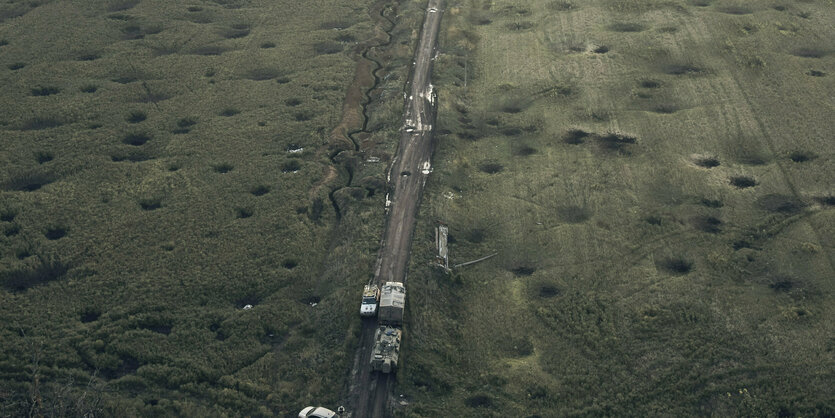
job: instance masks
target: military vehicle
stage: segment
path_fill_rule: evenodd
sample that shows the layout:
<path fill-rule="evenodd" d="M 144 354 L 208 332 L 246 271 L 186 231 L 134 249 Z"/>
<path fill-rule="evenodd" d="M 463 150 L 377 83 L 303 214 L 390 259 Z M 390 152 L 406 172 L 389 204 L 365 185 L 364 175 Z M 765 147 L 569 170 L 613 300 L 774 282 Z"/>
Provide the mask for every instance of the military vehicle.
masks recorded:
<path fill-rule="evenodd" d="M 360 315 L 364 317 L 373 317 L 377 312 L 377 308 L 380 298 L 380 289 L 375 285 L 365 285 L 363 293 L 360 311 Z"/>
<path fill-rule="evenodd" d="M 397 326 L 402 324 L 404 312 L 405 296 L 405 288 L 402 282 L 386 282 L 382 288 L 379 309 L 379 324 Z"/>
<path fill-rule="evenodd" d="M 402 334 L 401 329 L 381 324 L 378 328 L 375 334 L 375 342 L 371 357 L 371 361 L 372 371 L 379 371 L 383 373 L 391 373 L 396 370 L 399 356 L 399 351 Z"/>

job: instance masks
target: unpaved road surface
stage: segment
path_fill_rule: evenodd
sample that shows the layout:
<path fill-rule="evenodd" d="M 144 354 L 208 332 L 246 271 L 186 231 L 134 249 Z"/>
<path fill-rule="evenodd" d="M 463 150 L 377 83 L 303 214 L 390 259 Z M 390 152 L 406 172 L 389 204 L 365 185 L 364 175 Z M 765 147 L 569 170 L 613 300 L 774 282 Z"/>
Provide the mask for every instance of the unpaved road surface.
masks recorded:
<path fill-rule="evenodd" d="M 430 83 L 432 66 L 437 47 L 437 39 L 442 13 L 441 0 L 429 0 L 420 38 L 415 53 L 411 79 L 405 99 L 404 122 L 397 153 L 392 163 L 388 176 L 389 192 L 387 199 L 388 217 L 386 223 L 374 282 L 380 286 L 387 281 L 406 281 L 406 270 L 415 223 L 415 218 L 425 182 L 431 170 L 431 157 L 434 145 L 432 131 L 435 120 L 436 96 Z M 377 319 L 365 319 L 363 324 L 359 347 L 355 358 L 351 376 L 350 393 L 347 402 L 347 415 L 354 418 L 390 416 L 389 408 L 394 382 L 393 376 L 370 372 L 370 359 Z M 401 357 L 407 353 L 400 352 Z"/>

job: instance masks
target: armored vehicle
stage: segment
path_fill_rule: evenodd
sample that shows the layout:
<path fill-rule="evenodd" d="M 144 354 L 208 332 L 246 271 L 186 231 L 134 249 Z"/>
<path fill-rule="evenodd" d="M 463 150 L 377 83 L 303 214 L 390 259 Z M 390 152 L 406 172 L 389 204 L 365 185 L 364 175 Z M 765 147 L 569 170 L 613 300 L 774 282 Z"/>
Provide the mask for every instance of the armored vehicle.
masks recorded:
<path fill-rule="evenodd" d="M 380 324 L 398 326 L 402 324 L 404 312 L 405 296 L 405 288 L 402 282 L 388 282 L 383 285 L 381 293 L 379 311 L 379 320 Z"/>
<path fill-rule="evenodd" d="M 371 361 L 372 371 L 379 371 L 383 373 L 393 373 L 396 369 L 399 356 L 399 351 L 402 334 L 401 329 L 383 325 L 378 328 L 375 334 L 375 343 L 371 357 Z"/>

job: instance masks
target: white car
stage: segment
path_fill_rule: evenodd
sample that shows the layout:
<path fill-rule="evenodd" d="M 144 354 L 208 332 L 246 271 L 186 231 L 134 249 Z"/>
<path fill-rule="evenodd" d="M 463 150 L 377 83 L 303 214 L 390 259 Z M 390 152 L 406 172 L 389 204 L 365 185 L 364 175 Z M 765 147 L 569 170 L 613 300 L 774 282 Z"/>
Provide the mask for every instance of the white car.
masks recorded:
<path fill-rule="evenodd" d="M 335 412 L 323 407 L 316 407 L 310 406 L 305 408 L 299 413 L 298 418 L 334 418 L 338 417 Z"/>
<path fill-rule="evenodd" d="M 380 297 L 380 293 L 379 288 L 375 285 L 366 285 L 363 290 L 362 301 L 360 311 L 360 315 L 363 317 L 372 317 L 376 315 L 378 305 Z"/>

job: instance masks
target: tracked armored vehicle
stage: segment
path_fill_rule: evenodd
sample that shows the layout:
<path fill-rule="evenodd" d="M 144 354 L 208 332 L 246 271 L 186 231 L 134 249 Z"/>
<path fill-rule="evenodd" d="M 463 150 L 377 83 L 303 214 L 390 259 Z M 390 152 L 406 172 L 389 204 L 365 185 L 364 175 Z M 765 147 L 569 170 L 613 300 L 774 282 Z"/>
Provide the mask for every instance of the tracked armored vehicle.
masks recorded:
<path fill-rule="evenodd" d="M 378 328 L 375 334 L 375 342 L 371 357 L 371 361 L 372 371 L 379 371 L 383 373 L 393 373 L 397 368 L 402 331 L 398 328 L 381 324 Z"/>

